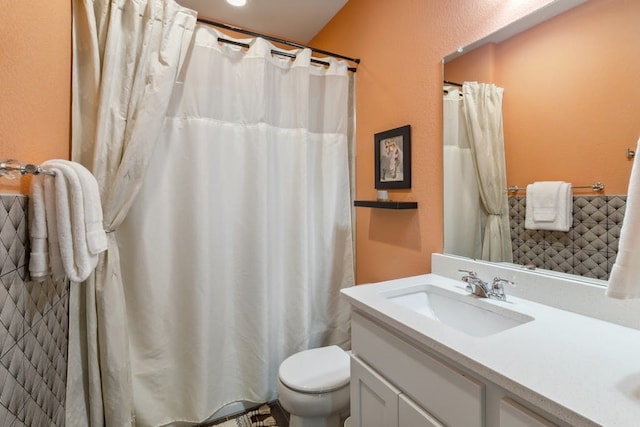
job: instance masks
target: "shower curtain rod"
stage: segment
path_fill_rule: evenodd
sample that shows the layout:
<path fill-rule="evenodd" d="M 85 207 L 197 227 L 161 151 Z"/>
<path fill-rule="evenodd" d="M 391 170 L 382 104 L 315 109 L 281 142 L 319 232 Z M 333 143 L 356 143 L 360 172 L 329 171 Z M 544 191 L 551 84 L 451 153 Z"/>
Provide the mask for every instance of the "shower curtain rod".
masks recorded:
<path fill-rule="evenodd" d="M 309 49 L 313 52 L 334 57 L 359 64 L 361 59 L 357 58 L 353 58 L 327 51 L 300 44 L 286 40 L 251 31 L 237 27 L 222 23 L 202 18 L 198 18 L 197 21 L 203 23 L 254 37 L 259 37 L 274 42 L 298 48 Z M 219 41 L 240 46 L 246 48 L 250 47 L 247 44 L 226 39 L 219 38 Z M 295 55 L 285 52 L 272 50 L 273 54 L 295 58 Z M 324 65 L 330 65 L 326 62 L 311 58 L 311 62 Z M 349 71 L 356 72 L 357 68 L 355 67 L 348 67 Z"/>

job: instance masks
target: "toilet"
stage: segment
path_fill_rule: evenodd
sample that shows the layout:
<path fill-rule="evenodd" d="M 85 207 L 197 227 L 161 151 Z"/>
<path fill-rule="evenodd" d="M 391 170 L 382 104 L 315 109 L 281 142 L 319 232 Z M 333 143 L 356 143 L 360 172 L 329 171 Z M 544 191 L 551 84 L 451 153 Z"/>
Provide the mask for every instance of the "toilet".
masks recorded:
<path fill-rule="evenodd" d="M 279 369 L 277 384 L 278 398 L 282 406 L 290 415 L 290 427 L 341 427 L 341 420 L 347 417 L 349 413 L 350 393 L 350 355 L 339 347 L 334 345 L 306 350 L 292 355 L 283 361 Z"/>

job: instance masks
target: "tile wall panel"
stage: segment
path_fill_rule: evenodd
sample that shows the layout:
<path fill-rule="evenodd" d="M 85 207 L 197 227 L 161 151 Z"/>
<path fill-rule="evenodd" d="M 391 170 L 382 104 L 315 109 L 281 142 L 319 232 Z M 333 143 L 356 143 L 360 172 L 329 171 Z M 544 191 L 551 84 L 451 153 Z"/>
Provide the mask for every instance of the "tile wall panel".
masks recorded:
<path fill-rule="evenodd" d="M 19 195 L 0 195 L 0 425 L 13 427 L 28 426 L 63 426 L 66 380 L 68 325 L 68 283 L 64 281 L 56 283 L 49 280 L 42 282 L 32 282 L 28 280 L 27 265 L 28 241 L 27 232 L 27 197 Z"/>
<path fill-rule="evenodd" d="M 536 267 L 600 279 L 607 280 L 616 257 L 622 222 L 626 205 L 626 196 L 573 196 L 573 221 L 571 229 L 566 232 L 534 230 L 528 230 L 524 228 L 526 196 L 509 196 L 511 234 L 513 249 L 514 262 L 521 265 L 532 264 Z"/>

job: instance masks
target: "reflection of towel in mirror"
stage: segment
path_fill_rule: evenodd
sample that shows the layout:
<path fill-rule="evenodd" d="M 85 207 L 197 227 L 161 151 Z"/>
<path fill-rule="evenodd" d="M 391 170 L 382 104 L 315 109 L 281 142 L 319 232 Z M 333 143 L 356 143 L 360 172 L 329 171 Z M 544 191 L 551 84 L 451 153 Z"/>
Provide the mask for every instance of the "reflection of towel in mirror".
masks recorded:
<path fill-rule="evenodd" d="M 572 211 L 573 199 L 572 195 L 571 184 L 559 181 L 549 181 L 545 182 L 535 182 L 527 186 L 526 195 L 525 229 L 568 231 L 572 224 Z"/>
<path fill-rule="evenodd" d="M 607 296 L 621 299 L 640 298 L 640 160 L 636 154 L 631 172 L 627 195 L 626 208 L 619 240 L 619 247 L 615 263 L 612 268 L 608 283 Z M 636 153 L 640 153 L 640 139 L 637 146 Z"/>

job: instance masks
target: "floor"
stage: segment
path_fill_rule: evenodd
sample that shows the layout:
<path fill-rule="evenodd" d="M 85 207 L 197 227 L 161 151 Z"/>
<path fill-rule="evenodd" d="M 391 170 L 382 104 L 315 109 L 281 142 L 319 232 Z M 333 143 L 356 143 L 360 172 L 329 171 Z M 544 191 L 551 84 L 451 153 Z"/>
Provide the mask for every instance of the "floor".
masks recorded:
<path fill-rule="evenodd" d="M 275 417 L 277 427 L 289 427 L 289 413 L 282 408 L 278 401 L 274 401 L 269 403 L 271 411 L 271 416 Z M 238 415 L 234 415 L 217 421 L 211 424 L 203 424 L 199 427 L 215 426 L 223 422 L 233 418 Z M 256 419 L 257 420 L 261 420 L 268 417 L 266 415 Z"/>

